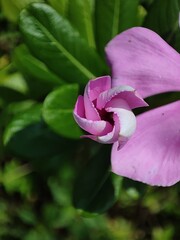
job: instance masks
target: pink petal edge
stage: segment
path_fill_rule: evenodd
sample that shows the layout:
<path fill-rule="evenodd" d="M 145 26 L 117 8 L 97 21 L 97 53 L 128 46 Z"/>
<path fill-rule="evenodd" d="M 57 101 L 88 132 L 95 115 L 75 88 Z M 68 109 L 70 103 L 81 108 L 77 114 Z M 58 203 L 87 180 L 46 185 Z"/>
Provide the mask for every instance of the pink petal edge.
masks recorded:
<path fill-rule="evenodd" d="M 165 92 L 176 91 L 180 91 L 180 83 L 179 79 L 180 73 L 180 54 L 177 52 L 162 39 L 159 35 L 152 31 L 148 29 L 141 27 L 134 27 L 118 35 L 107 44 L 106 48 L 106 52 L 107 60 L 111 68 L 112 72 L 112 86 L 128 85 L 136 89 L 143 98 L 157 94 Z"/>
<path fill-rule="evenodd" d="M 111 88 L 111 80 L 110 76 L 103 76 L 89 81 L 87 85 L 86 86 L 84 93 L 84 99 L 85 111 L 85 115 L 88 120 L 101 120 L 101 119 L 98 112 L 95 107 L 93 101 L 98 97 L 100 93 L 106 90 Z"/>
<path fill-rule="evenodd" d="M 131 109 L 139 107 L 149 106 L 148 105 L 132 87 L 128 86 L 120 86 L 122 85 L 118 86 L 103 92 L 98 96 L 97 101 L 97 108 L 101 110 L 101 109 L 105 107 L 108 102 L 115 98 L 122 99 L 126 101 Z"/>
<path fill-rule="evenodd" d="M 84 101 L 83 96 L 79 96 L 78 98 L 73 112 L 74 118 L 77 123 L 81 128 L 90 133 L 95 135 L 100 136 L 106 134 L 112 130 L 112 126 L 109 122 L 105 121 L 102 120 L 98 121 L 87 120 L 85 117 Z"/>
<path fill-rule="evenodd" d="M 137 129 L 135 133 L 132 137 L 120 151 L 117 150 L 118 142 L 113 145 L 111 156 L 112 170 L 116 174 L 136 180 L 147 184 L 159 186 L 170 186 L 180 181 L 180 101 L 179 101 L 154 109 L 138 116 L 137 119 Z"/>

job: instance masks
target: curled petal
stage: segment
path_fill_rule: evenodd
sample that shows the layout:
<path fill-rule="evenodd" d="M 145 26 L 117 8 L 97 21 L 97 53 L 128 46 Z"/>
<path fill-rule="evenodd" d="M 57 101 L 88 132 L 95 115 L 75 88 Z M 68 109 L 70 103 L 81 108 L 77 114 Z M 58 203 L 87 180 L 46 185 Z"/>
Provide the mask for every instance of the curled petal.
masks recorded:
<path fill-rule="evenodd" d="M 117 174 L 123 176 L 152 185 L 163 186 L 170 186 L 180 181 L 180 101 L 178 101 L 168 105 L 152 110 L 138 116 L 137 119 L 137 129 L 134 135 L 120 151 L 117 151 L 117 147 L 118 143 L 115 143 L 112 149 L 111 161 L 112 165 L 112 171 Z"/>
<path fill-rule="evenodd" d="M 114 126 L 111 132 L 110 132 L 103 136 L 99 136 L 97 139 L 98 142 L 103 143 L 111 144 L 117 141 L 118 141 L 120 130 L 120 123 L 118 119 L 118 117 L 115 113 L 113 117 L 114 121 Z"/>
<path fill-rule="evenodd" d="M 91 100 L 89 101 L 94 101 L 99 95 L 102 92 L 107 90 L 111 88 L 111 80 L 110 76 L 104 76 L 97 78 L 94 80 L 92 80 L 88 82 L 87 87 L 85 91 L 85 93 L 88 97 Z"/>
<path fill-rule="evenodd" d="M 97 108 L 101 110 L 101 109 L 105 107 L 105 105 L 113 99 L 115 98 L 120 99 L 122 99 L 126 101 L 131 109 L 144 106 L 148 106 L 148 105 L 138 94 L 132 87 L 128 86 L 118 86 L 103 92 L 98 96 L 97 101 Z"/>
<path fill-rule="evenodd" d="M 139 94 L 144 98 L 152 95 L 164 92 L 175 91 L 180 91 L 180 83 L 179 79 L 180 73 L 180 55 L 170 46 L 156 33 L 148 29 L 140 27 L 134 27 L 120 34 L 110 41 L 106 47 L 106 53 L 108 62 L 112 70 L 112 86 L 129 85 L 138 90 Z"/>
<path fill-rule="evenodd" d="M 76 103 L 75 108 L 73 113 L 75 120 L 80 127 L 86 131 L 92 134 L 100 136 L 106 134 L 112 130 L 112 126 L 110 123 L 103 120 L 97 121 L 87 120 L 85 117 L 84 101 L 82 96 L 79 96 Z"/>
<path fill-rule="evenodd" d="M 100 93 L 106 90 L 111 88 L 111 78 L 108 76 L 103 76 L 90 81 L 89 82 L 86 86 L 84 94 L 84 95 L 85 115 L 87 119 L 92 120 L 100 120 L 100 118 L 99 114 L 94 105 L 93 101 L 96 100 L 96 99 Z"/>
<path fill-rule="evenodd" d="M 118 139 L 117 138 L 118 144 L 118 150 L 123 147 L 133 134 L 135 132 L 136 126 L 136 118 L 134 114 L 129 108 L 129 107 L 125 101 L 121 100 L 121 105 L 124 105 L 122 109 L 122 107 L 120 108 L 109 107 L 107 110 L 117 115 L 115 122 L 118 121 L 120 126 L 120 129 Z M 116 103 L 116 101 L 113 102 Z M 116 105 L 115 103 L 114 105 Z"/>
<path fill-rule="evenodd" d="M 92 139 L 98 142 L 102 143 L 111 144 L 111 143 L 118 142 L 118 149 L 120 149 L 129 139 L 134 132 L 136 128 L 136 120 L 135 116 L 131 110 L 130 109 L 127 103 L 123 100 L 122 99 L 117 101 L 114 99 L 115 100 L 111 102 L 111 107 L 106 107 L 106 111 L 113 114 L 114 127 L 113 127 L 112 131 L 104 135 L 98 136 L 94 136 L 88 135 L 84 136 Z M 113 106 L 117 106 L 118 103 L 118 109 Z"/>
<path fill-rule="evenodd" d="M 112 143 L 118 142 L 118 147 L 117 145 L 118 150 L 125 145 L 125 144 L 129 139 L 134 132 L 136 128 L 136 120 L 135 116 L 131 110 L 130 109 L 128 105 L 125 101 L 121 99 L 121 100 L 114 99 L 114 102 L 112 99 L 111 106 L 112 107 L 108 107 L 107 106 L 106 111 L 113 114 L 113 118 L 114 124 L 112 131 L 111 131 L 106 134 L 99 136 L 86 135 L 82 137 L 91 139 L 101 143 L 111 144 Z M 118 103 L 118 109 L 113 106 L 117 106 Z"/>
<path fill-rule="evenodd" d="M 84 138 L 89 138 L 100 143 L 107 144 L 111 144 L 117 141 L 118 141 L 120 129 L 120 125 L 116 115 L 113 116 L 115 123 L 113 129 L 108 133 L 102 136 L 87 135 L 81 136 Z"/>

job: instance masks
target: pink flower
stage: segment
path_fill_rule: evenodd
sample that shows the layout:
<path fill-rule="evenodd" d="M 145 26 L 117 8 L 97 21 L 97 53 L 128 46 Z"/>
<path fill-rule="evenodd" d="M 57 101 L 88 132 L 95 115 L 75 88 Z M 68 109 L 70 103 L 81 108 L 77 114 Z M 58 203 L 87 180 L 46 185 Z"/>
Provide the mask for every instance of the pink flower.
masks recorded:
<path fill-rule="evenodd" d="M 113 145 L 111 159 L 112 167 L 112 171 L 117 174 L 152 185 L 165 186 L 170 186 L 180 181 L 180 100 L 155 109 L 142 114 L 137 117 L 137 129 L 133 136 L 121 150 L 117 151 L 118 142 Z M 129 85 L 136 89 L 140 93 L 143 98 L 164 92 L 175 91 L 180 91 L 180 55 L 163 40 L 162 38 L 152 31 L 141 27 L 137 27 L 128 30 L 120 34 L 110 41 L 106 48 L 106 52 L 107 58 L 112 70 L 112 87 L 123 85 Z"/>
<path fill-rule="evenodd" d="M 108 76 L 104 76 L 98 78 L 94 80 L 89 81 L 85 89 L 84 96 L 79 96 L 77 100 L 73 114 L 76 121 L 79 126 L 90 134 L 82 137 L 87 137 L 101 143 L 112 143 L 117 142 L 117 148 L 120 149 L 127 141 L 131 137 L 134 132 L 136 128 L 136 118 L 131 109 L 148 105 L 144 101 L 137 93 L 133 88 L 126 85 L 119 85 L 115 87 L 112 87 L 111 82 L 111 78 Z"/>

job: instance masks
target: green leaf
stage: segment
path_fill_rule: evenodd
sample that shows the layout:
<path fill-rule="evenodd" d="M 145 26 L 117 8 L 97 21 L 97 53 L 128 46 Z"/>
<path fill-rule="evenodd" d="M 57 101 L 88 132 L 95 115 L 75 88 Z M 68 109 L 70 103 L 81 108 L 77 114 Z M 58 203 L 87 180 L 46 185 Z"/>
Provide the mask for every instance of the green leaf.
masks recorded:
<path fill-rule="evenodd" d="M 140 0 L 140 3 L 144 8 L 148 10 L 150 6 L 153 2 L 154 1 L 156 0 Z"/>
<path fill-rule="evenodd" d="M 53 73 L 50 71 L 48 69 L 44 63 L 40 61 L 36 58 L 32 56 L 28 50 L 25 45 L 20 45 L 20 46 L 16 48 L 13 55 L 13 59 L 17 67 L 25 77 L 30 95 L 34 97 L 41 97 L 41 96 L 46 94 L 51 91 L 54 87 L 60 86 L 64 82 Z"/>
<path fill-rule="evenodd" d="M 101 213 L 105 212 L 108 209 L 113 205 L 116 199 L 115 194 L 114 188 L 109 170 L 110 164 L 110 149 L 108 145 L 101 147 L 99 151 L 90 159 L 87 164 L 77 178 L 75 184 L 73 197 L 73 201 L 74 205 L 77 209 L 81 209 L 88 212 Z"/>
<path fill-rule="evenodd" d="M 14 5 L 15 2 L 11 0 L 1 0 L 1 2 L 2 10 L 4 14 L 10 21 L 15 22 L 17 21 L 18 17 L 18 15 L 20 11 L 16 5 L 15 3 Z"/>
<path fill-rule="evenodd" d="M 4 73 L 1 73 L 0 71 L 0 86 L 2 87 L 6 87 L 23 94 L 27 93 L 27 86 L 25 81 L 22 75 L 21 74 L 16 72 L 16 73 L 9 74 L 8 72 Z"/>
<path fill-rule="evenodd" d="M 49 127 L 57 133 L 63 136 L 71 138 L 79 138 L 82 133 L 78 126 L 73 118 L 73 114 L 72 113 L 77 97 L 78 89 L 78 85 L 74 84 L 70 85 L 65 85 L 57 89 L 49 94 L 46 98 L 43 105 L 43 117 L 45 121 L 49 126 Z"/>
<path fill-rule="evenodd" d="M 10 64 L 9 66 L 8 66 L 0 71 L 0 107 L 2 104 L 2 106 L 10 103 L 14 101 L 18 101 L 23 100 L 28 96 L 26 95 L 28 90 L 25 80 L 21 74 L 17 72 L 13 73 L 14 69 L 13 70 Z"/>
<path fill-rule="evenodd" d="M 95 42 L 93 28 L 92 10 L 90 0 L 70 0 L 69 3 L 69 11 L 68 18 L 72 24 L 79 32 L 83 38 L 87 40 L 89 46 L 95 48 Z"/>
<path fill-rule="evenodd" d="M 42 224 L 36 224 L 36 226 L 32 228 L 29 229 L 31 230 L 26 231 L 26 233 L 24 237 L 24 240 L 41 240 L 39 239 L 48 240 L 53 240 L 56 238 L 51 233 L 47 227 Z"/>
<path fill-rule="evenodd" d="M 61 16 L 65 17 L 69 20 L 73 27 L 77 29 L 80 34 L 87 42 L 89 46 L 95 48 L 94 30 L 93 27 L 93 12 L 94 0 L 62 0 L 61 2 L 58 0 L 50 0 L 48 1 L 53 8 L 59 12 Z"/>
<path fill-rule="evenodd" d="M 122 31 L 128 28 L 135 26 L 137 23 L 138 4 L 139 0 L 113 0 L 109 1 L 103 0 L 99 0 L 94 3 L 96 3 L 95 7 L 95 11 L 96 25 L 95 23 L 96 36 L 97 46 L 102 56 L 104 56 L 104 48 L 107 43 L 116 35 Z"/>
<path fill-rule="evenodd" d="M 151 5 L 147 14 L 144 22 L 144 26 L 151 29 L 156 32 L 164 38 L 165 38 L 169 43 L 172 37 L 172 36 L 177 29 L 178 27 L 179 6 L 179 0 L 170 0 L 172 1 L 166 0 L 157 0 L 159 1 L 154 1 Z"/>
<path fill-rule="evenodd" d="M 142 26 L 143 23 L 146 15 L 147 13 L 146 9 L 141 5 L 138 7 L 138 11 L 137 24 L 138 26 Z"/>
<path fill-rule="evenodd" d="M 20 103 L 14 103 L 7 107 L 7 113 L 12 115 L 14 115 L 10 122 L 7 125 L 3 138 L 4 142 L 7 151 L 14 155 L 12 156 L 19 157 L 25 159 L 30 160 L 33 165 L 33 169 L 38 170 L 39 173 L 46 174 L 53 174 L 57 171 L 64 161 L 67 163 L 69 160 L 73 159 L 76 153 L 77 149 L 77 142 L 62 138 L 58 135 L 51 131 L 45 123 L 41 121 L 41 104 L 38 104 L 28 101 Z M 69 147 L 71 147 L 71 151 L 69 151 Z"/>
<path fill-rule="evenodd" d="M 3 105 L 5 105 L 15 101 L 21 101 L 26 99 L 25 95 L 21 93 L 20 92 L 10 88 L 4 86 L 0 86 L 0 106 Z"/>
<path fill-rule="evenodd" d="M 48 0 L 49 4 L 61 15 L 64 17 L 66 17 L 68 13 L 69 1 L 70 0 L 60 0 L 62 1 L 56 0 Z"/>
<path fill-rule="evenodd" d="M 27 9 L 22 11 L 20 15 L 20 28 L 23 35 L 26 43 L 30 49 L 33 54 L 47 65 L 47 67 L 63 79 L 67 81 L 72 82 L 86 83 L 90 79 L 95 77 L 95 75 L 101 75 L 104 71 L 104 66 L 95 51 L 87 45 L 86 41 L 81 38 L 78 32 L 73 29 L 69 22 L 62 17 L 53 9 L 49 6 L 45 4 L 36 3 L 29 6 Z"/>
<path fill-rule="evenodd" d="M 34 106 L 35 106 L 36 102 L 32 100 L 24 100 L 26 101 L 17 102 L 13 102 L 7 106 L 6 110 L 4 111 L 8 114 L 12 116 L 23 113 L 24 112 L 25 112 L 30 109 Z"/>
<path fill-rule="evenodd" d="M 47 125 L 42 122 L 36 122 L 38 123 L 33 123 L 25 127 L 20 130 L 15 132 L 15 133 L 10 139 L 6 145 L 6 151 L 12 154 L 16 157 L 24 159 L 30 161 L 31 165 L 32 165 L 34 170 L 43 175 L 47 176 L 52 175 L 54 176 L 59 170 L 65 162 L 67 165 L 67 162 L 74 159 L 77 149 L 77 145 L 75 141 L 71 141 L 67 139 L 62 138 L 50 130 Z"/>
<path fill-rule="evenodd" d="M 15 115 L 17 116 L 23 114 L 34 106 L 35 106 L 36 109 L 36 102 L 31 100 L 27 100 L 23 101 L 14 101 L 3 108 L 3 111 L 1 112 L 0 125 L 1 126 L 6 129 L 12 120 L 13 121 L 15 119 Z"/>
<path fill-rule="evenodd" d="M 76 212 L 74 208 L 69 205 L 67 206 L 69 207 L 62 207 L 60 211 L 59 206 L 60 205 L 55 205 L 54 202 L 50 204 L 46 204 L 43 210 L 43 218 L 47 223 L 50 228 L 62 228 L 69 227 L 69 225 L 73 222 L 75 217 L 76 217 Z M 62 189 L 61 187 L 60 191 L 60 193 Z M 57 188 L 56 191 L 58 190 Z"/>
<path fill-rule="evenodd" d="M 137 25 L 138 19 L 138 10 L 139 0 L 121 0 L 120 6 L 120 10 L 119 27 L 119 32 L 121 32 L 127 29 Z"/>
<path fill-rule="evenodd" d="M 14 160 L 12 160 L 6 164 L 4 169 L 2 179 L 2 183 L 8 193 L 19 192 L 23 195 L 27 196 L 30 192 L 31 188 L 31 184 L 29 180 L 26 176 L 30 174 L 32 171 L 29 165 L 28 164 L 20 165 L 18 161 Z"/>
<path fill-rule="evenodd" d="M 36 122 L 40 121 L 41 113 L 41 109 L 42 105 L 41 104 L 37 104 L 35 105 L 34 105 L 25 111 L 15 115 L 11 122 L 8 124 L 5 130 L 3 140 L 4 138 L 4 144 L 6 145 L 15 134 L 17 132 L 21 130 L 27 126 Z"/>
<path fill-rule="evenodd" d="M 17 1 L 9 0 L 1 0 L 1 4 L 3 13 L 8 19 L 9 20 L 13 22 L 17 22 L 19 15 L 19 14 L 21 10 L 22 9 L 27 5 L 30 3 L 35 2 L 43 2 L 43 0 L 15 0 Z"/>
<path fill-rule="evenodd" d="M 6 145 L 7 150 L 14 154 L 16 156 L 22 157 L 26 159 L 37 160 L 46 160 L 51 157 L 52 157 L 60 152 L 62 144 L 59 137 L 50 131 L 45 124 L 41 122 L 36 122 L 38 123 L 32 123 L 28 125 L 20 130 L 15 132 L 9 140 L 7 144 Z M 45 167 L 43 166 L 42 165 L 42 161 L 41 163 L 41 167 Z"/>
<path fill-rule="evenodd" d="M 27 206 L 24 206 L 24 205 L 20 208 L 19 208 L 16 210 L 17 212 L 18 217 L 22 220 L 22 222 L 26 223 L 30 225 L 34 225 L 37 224 L 37 218 L 36 213 L 34 210 L 33 212 L 31 206 L 27 204 Z"/>

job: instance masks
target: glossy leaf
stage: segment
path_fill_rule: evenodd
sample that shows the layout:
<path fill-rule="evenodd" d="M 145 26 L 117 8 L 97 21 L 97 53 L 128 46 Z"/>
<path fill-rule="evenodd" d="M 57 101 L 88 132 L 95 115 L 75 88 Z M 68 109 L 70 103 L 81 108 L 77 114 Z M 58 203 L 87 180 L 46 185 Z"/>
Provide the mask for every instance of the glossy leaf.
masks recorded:
<path fill-rule="evenodd" d="M 100 75 L 104 72 L 104 67 L 100 59 L 94 50 L 87 45 L 86 41 L 81 38 L 78 32 L 74 30 L 68 21 L 61 16 L 53 9 L 49 6 L 45 4 L 40 4 L 36 3 L 31 5 L 26 9 L 21 12 L 20 17 L 20 28 L 23 35 L 25 41 L 28 46 L 33 54 L 47 65 L 49 69 L 50 69 L 60 77 L 65 80 L 70 82 L 74 82 L 85 83 L 96 75 Z"/>
<path fill-rule="evenodd" d="M 64 161 L 68 162 L 69 158 L 71 160 L 75 153 L 77 146 L 76 142 L 67 140 L 59 136 L 50 130 L 46 124 L 41 121 L 41 104 L 37 104 L 30 102 L 25 102 L 21 103 L 17 103 L 8 108 L 8 113 L 16 114 L 14 116 L 7 126 L 5 130 L 4 136 L 4 145 L 6 146 L 6 150 L 12 154 L 16 157 L 18 157 L 30 160 L 33 166 L 39 172 L 49 174 L 53 174 L 57 171 Z M 14 106 L 14 110 L 12 113 L 12 107 Z M 71 146 L 71 151 L 69 151 L 69 146 Z M 47 160 L 46 164 L 43 163 Z"/>
<path fill-rule="evenodd" d="M 100 150 L 91 158 L 83 169 L 80 173 L 76 180 L 74 189 L 73 200 L 74 206 L 79 209 L 81 209 L 88 212 L 103 213 L 113 205 L 115 201 L 115 192 L 111 177 L 109 170 L 110 166 L 110 149 L 107 145 L 100 148 Z"/>
<path fill-rule="evenodd" d="M 95 23 L 96 39 L 98 48 L 102 56 L 104 56 L 104 48 L 107 43 L 116 35 L 122 31 L 128 28 L 132 27 L 136 25 L 138 20 L 138 6 L 139 0 L 115 0 L 109 1 L 103 0 L 99 0 L 94 3 L 96 3 L 95 8 L 95 13 L 96 25 Z"/>
<path fill-rule="evenodd" d="M 70 0 L 60 0 L 62 1 L 56 0 L 48 0 L 49 4 L 58 12 L 60 12 L 58 13 L 64 17 L 66 17 L 68 13 L 69 1 Z"/>
<path fill-rule="evenodd" d="M 75 29 L 77 29 L 80 34 L 87 42 L 89 46 L 95 48 L 95 43 L 93 25 L 93 4 L 94 0 L 62 0 L 61 2 L 58 0 L 49 0 L 50 5 L 62 15 L 62 16 L 67 18 Z"/>
<path fill-rule="evenodd" d="M 59 136 L 51 131 L 47 126 L 47 125 L 42 122 L 37 122 L 27 126 L 14 134 L 11 138 L 6 145 L 6 151 L 14 155 L 13 156 L 27 160 L 32 164 L 34 170 L 38 171 L 38 173 L 47 176 L 56 174 L 61 167 L 65 160 L 66 164 L 69 160 L 74 160 L 75 152 L 77 146 L 76 142 L 63 139 Z M 71 151 L 69 151 L 69 146 L 71 146 Z"/>
<path fill-rule="evenodd" d="M 79 138 L 82 133 L 80 129 L 75 122 L 74 118 L 72 113 L 77 96 L 78 92 L 78 85 L 74 84 L 72 85 L 65 85 L 57 89 L 49 94 L 46 98 L 43 105 L 43 117 L 45 121 L 49 126 L 52 129 L 57 133 L 63 136 L 71 138 Z"/>
<path fill-rule="evenodd" d="M 32 105 L 32 107 L 31 107 L 24 112 L 24 111 L 17 114 L 15 116 L 12 120 L 7 126 L 4 133 L 4 143 L 7 144 L 13 136 L 17 132 L 21 130 L 27 126 L 29 125 L 40 121 L 41 111 L 41 104 L 36 104 L 38 105 Z"/>
<path fill-rule="evenodd" d="M 48 69 L 44 63 L 40 61 L 36 58 L 32 56 L 26 47 L 26 46 L 22 45 L 18 47 L 17 47 L 14 52 L 14 58 L 13 58 L 17 67 L 23 74 L 26 80 L 28 86 L 28 90 L 31 96 L 36 97 L 41 97 L 41 96 L 46 94 L 50 91 L 55 87 L 59 86 L 64 83 L 64 82 L 53 73 L 50 71 Z"/>
<path fill-rule="evenodd" d="M 61 145 L 63 146 L 61 142 L 59 137 L 55 134 L 42 122 L 31 122 L 33 123 L 29 124 L 25 127 L 25 126 L 20 130 L 15 132 L 15 134 L 11 137 L 6 145 L 7 150 L 12 153 L 16 156 L 22 157 L 26 159 L 37 160 L 41 160 L 50 158 L 57 154 L 61 151 Z M 41 164 L 42 166 L 42 161 Z"/>
<path fill-rule="evenodd" d="M 173 33 L 177 30 L 178 26 L 179 6 L 179 0 L 171 0 L 173 1 L 165 0 L 159 0 L 153 2 L 150 7 L 147 15 L 145 19 L 144 26 L 151 29 L 156 32 L 163 37 L 168 41 L 170 41 Z"/>
<path fill-rule="evenodd" d="M 11 122 L 14 120 L 15 115 L 18 116 L 20 114 L 21 117 L 22 113 L 24 113 L 30 109 L 31 109 L 34 105 L 36 109 L 36 102 L 32 100 L 26 100 L 22 101 L 14 101 L 5 106 L 1 114 L 0 122 L 0 126 L 6 127 L 5 128 L 4 132 L 3 130 L 4 135 L 2 135 L 2 139 L 4 137 L 6 130 Z M 33 118 L 32 115 L 31 117 Z"/>
<path fill-rule="evenodd" d="M 87 40 L 89 46 L 95 48 L 95 43 L 93 27 L 93 23 L 92 10 L 90 0 L 69 0 L 69 12 L 68 17 L 73 26 L 77 29 L 83 38 Z"/>
<path fill-rule="evenodd" d="M 139 0 L 121 0 L 120 7 L 120 11 L 119 28 L 119 32 L 121 32 L 127 29 L 137 25 L 138 9 Z"/>

